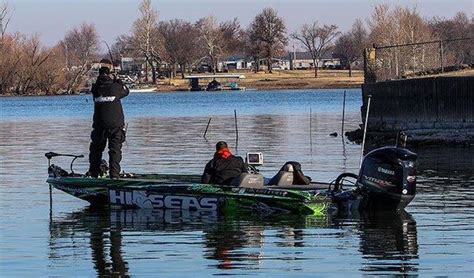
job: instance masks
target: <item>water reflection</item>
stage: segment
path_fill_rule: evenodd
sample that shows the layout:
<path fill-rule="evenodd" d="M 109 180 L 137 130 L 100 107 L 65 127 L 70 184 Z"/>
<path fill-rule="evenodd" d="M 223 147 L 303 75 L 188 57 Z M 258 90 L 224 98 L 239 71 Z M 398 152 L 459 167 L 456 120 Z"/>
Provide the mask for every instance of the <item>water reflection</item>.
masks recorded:
<path fill-rule="evenodd" d="M 416 273 L 418 270 L 418 248 L 416 223 L 410 214 L 403 211 L 399 213 L 369 214 L 365 214 L 359 225 L 360 235 L 360 249 L 363 258 L 369 260 L 368 264 L 362 266 L 362 271 L 375 272 Z"/>
<path fill-rule="evenodd" d="M 62 241 L 64 239 L 68 239 L 72 241 L 72 247 L 74 248 L 76 241 L 80 241 L 86 234 L 89 239 L 89 247 L 91 251 L 91 258 L 98 276 L 103 277 L 108 277 L 113 276 L 124 277 L 128 276 L 128 263 L 123 259 L 122 240 L 122 231 L 120 227 L 115 227 L 111 229 L 110 215 L 108 211 L 91 210 L 87 209 L 77 213 L 73 213 L 58 221 L 51 219 L 50 224 L 50 253 L 49 257 L 52 261 L 61 260 L 63 256 L 62 252 L 65 247 Z"/>
<path fill-rule="evenodd" d="M 317 218 L 293 216 L 277 216 L 265 219 L 255 215 L 243 215 L 219 216 L 211 213 L 165 210 L 95 210 L 87 208 L 80 211 L 67 214 L 62 217 L 53 217 L 50 222 L 50 258 L 53 266 L 61 261 L 83 239 L 88 237 L 90 253 L 98 276 L 123 276 L 134 275 L 133 270 L 126 260 L 132 256 L 127 253 L 135 254 L 134 260 L 147 259 L 147 253 L 154 250 L 142 250 L 158 244 L 162 247 L 180 241 L 179 236 L 191 241 L 203 242 L 198 246 L 190 245 L 202 250 L 202 258 L 211 262 L 209 267 L 222 270 L 243 269 L 264 269 L 264 262 L 273 260 L 276 255 L 283 261 L 317 260 L 320 255 L 306 248 L 321 244 L 321 236 L 326 237 L 324 244 L 336 240 L 338 245 L 355 236 L 359 237 L 359 255 L 366 261 L 362 265 L 360 271 L 392 274 L 403 273 L 413 274 L 418 271 L 418 252 L 416 223 L 409 213 L 371 214 Z M 173 249 L 174 256 L 190 250 Z M 155 254 L 152 259 L 158 259 L 161 255 Z M 278 250 L 278 254 L 272 254 L 273 249 Z"/>
<path fill-rule="evenodd" d="M 421 147 L 413 150 L 418 153 L 419 170 L 422 177 L 420 181 L 421 187 L 424 192 L 434 192 L 448 190 L 464 190 L 461 188 L 467 188 L 473 185 L 474 167 L 474 149 L 470 148 L 456 147 Z"/>
<path fill-rule="evenodd" d="M 417 224 L 404 216 L 391 217 L 358 216 L 317 219 L 263 219 L 245 216 L 221 218 L 214 215 L 183 215 L 170 212 L 94 212 L 84 208 L 88 204 L 68 195 L 53 190 L 55 210 L 48 230 L 48 194 L 45 152 L 52 152 L 88 154 L 92 107 L 82 96 L 66 97 L 0 98 L 0 207 L 2 223 L 0 234 L 0 273 L 6 276 L 24 276 L 25 272 L 35 273 L 39 276 L 67 276 L 77 272 L 84 276 L 153 275 L 164 271 L 170 274 L 221 274 L 281 276 L 285 274 L 332 275 L 342 273 L 358 277 L 361 273 L 378 274 L 407 274 L 450 275 L 452 270 L 470 274 L 472 270 L 472 236 L 474 229 L 474 148 L 432 148 L 414 149 L 419 155 L 419 183 L 417 196 L 407 209 L 415 216 Z M 227 140 L 233 148 L 235 140 L 233 109 L 237 109 L 239 129 L 239 156 L 248 151 L 264 151 L 265 165 L 260 169 L 265 176 L 273 176 L 285 161 L 296 160 L 302 164 L 304 172 L 315 180 L 329 182 L 342 172 L 358 172 L 360 145 L 345 142 L 328 135 L 341 129 L 342 90 L 329 92 L 311 90 L 300 92 L 153 94 L 134 94 L 124 100 L 129 136 L 124 147 L 123 169 L 129 172 L 199 174 L 211 156 L 216 140 Z M 345 130 L 354 130 L 360 123 L 360 89 L 348 94 Z M 75 162 L 75 170 L 82 173 L 88 169 L 87 158 Z M 309 131 L 309 111 L 312 107 L 312 112 L 312 152 Z M 202 138 L 209 117 L 213 118 L 207 135 L 208 141 Z M 68 167 L 70 160 L 58 158 L 55 163 Z"/>

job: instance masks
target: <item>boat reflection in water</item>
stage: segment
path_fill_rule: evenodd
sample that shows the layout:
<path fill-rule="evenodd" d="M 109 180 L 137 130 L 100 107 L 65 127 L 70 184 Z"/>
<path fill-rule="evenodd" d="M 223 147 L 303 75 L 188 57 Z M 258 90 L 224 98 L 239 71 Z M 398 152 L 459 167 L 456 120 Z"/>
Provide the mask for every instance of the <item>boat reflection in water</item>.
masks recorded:
<path fill-rule="evenodd" d="M 416 223 L 410 214 L 404 211 L 387 213 L 369 214 L 362 215 L 357 228 L 360 232 L 360 250 L 363 259 L 368 260 L 369 263 L 365 264 L 361 267 L 361 271 L 366 272 L 374 272 L 378 273 L 382 272 L 399 273 L 416 273 L 418 270 L 418 248 Z"/>
<path fill-rule="evenodd" d="M 84 238 L 89 238 L 90 252 L 98 276 L 126 276 L 139 274 L 142 269 L 133 266 L 144 260 L 152 260 L 155 268 L 166 267 L 173 274 L 170 258 L 174 256 L 185 266 L 176 266 L 175 272 L 181 270 L 193 271 L 191 263 L 196 260 L 207 260 L 206 266 L 212 269 L 223 271 L 234 269 L 256 270 L 270 267 L 277 257 L 277 269 L 286 260 L 310 262 L 317 259 L 319 264 L 324 264 L 325 254 L 321 254 L 321 248 L 327 248 L 328 240 L 321 241 L 321 237 L 330 237 L 338 243 L 326 252 L 339 248 L 353 237 L 358 238 L 354 246 L 342 247 L 349 253 L 354 251 L 362 256 L 362 263 L 358 270 L 341 260 L 335 268 L 351 267 L 352 273 L 411 274 L 418 272 L 418 253 L 416 223 L 407 212 L 374 215 L 370 214 L 332 217 L 284 216 L 263 219 L 259 216 L 246 215 L 220 216 L 214 214 L 188 211 L 158 210 L 139 209 L 135 210 L 100 210 L 85 209 L 59 218 L 52 218 L 50 224 L 50 255 L 52 266 L 67 258 L 67 253 L 72 253 L 72 260 L 77 260 L 80 255 L 67 248 L 76 248 Z M 306 267 L 302 267 L 291 271 L 304 271 Z"/>

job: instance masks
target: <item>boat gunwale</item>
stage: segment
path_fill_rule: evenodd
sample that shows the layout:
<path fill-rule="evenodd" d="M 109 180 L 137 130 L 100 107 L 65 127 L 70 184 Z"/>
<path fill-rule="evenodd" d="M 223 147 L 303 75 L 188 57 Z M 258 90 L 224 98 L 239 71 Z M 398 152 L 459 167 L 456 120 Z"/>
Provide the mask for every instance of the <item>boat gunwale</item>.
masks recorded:
<path fill-rule="evenodd" d="M 132 190 L 137 190 L 158 191 L 156 187 L 181 187 L 185 189 L 190 186 L 212 186 L 223 190 L 212 192 L 205 192 L 205 194 L 212 195 L 235 197 L 250 198 L 278 199 L 283 200 L 305 203 L 321 203 L 327 200 L 318 200 L 316 193 L 310 197 L 298 194 L 301 192 L 315 193 L 316 190 L 327 189 L 327 187 L 321 188 L 307 188 L 303 189 L 284 187 L 286 188 L 277 188 L 274 186 L 267 186 L 255 188 L 253 187 L 237 187 L 221 185 L 195 183 L 183 181 L 169 182 L 156 182 L 159 180 L 147 179 L 141 179 L 125 178 L 117 180 L 112 180 L 108 178 L 88 178 L 76 176 L 77 177 L 64 177 L 48 177 L 47 182 L 57 189 L 63 191 L 61 188 L 56 188 L 56 186 L 65 187 L 72 187 L 88 189 L 102 189 L 107 190 L 111 189 Z M 290 196 L 285 196 L 273 194 L 266 194 L 262 192 L 257 192 L 260 190 L 267 190 L 277 192 L 288 192 L 296 195 Z M 121 181 L 130 182 L 139 182 L 142 184 L 120 184 Z M 202 192 L 189 190 L 189 194 L 199 194 Z M 175 195 L 186 195 L 186 192 L 176 192 Z M 251 190 L 255 190 L 255 192 L 247 192 Z"/>

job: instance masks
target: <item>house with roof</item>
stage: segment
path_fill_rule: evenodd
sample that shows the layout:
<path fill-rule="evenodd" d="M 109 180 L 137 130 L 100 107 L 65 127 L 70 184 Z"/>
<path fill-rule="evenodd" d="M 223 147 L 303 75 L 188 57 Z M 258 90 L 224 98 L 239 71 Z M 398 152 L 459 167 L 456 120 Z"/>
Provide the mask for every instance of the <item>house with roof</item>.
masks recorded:
<path fill-rule="evenodd" d="M 297 70 L 312 69 L 315 67 L 310 52 L 288 52 L 287 54 L 280 57 L 276 57 L 272 58 L 272 69 L 288 70 L 293 69 Z M 219 62 L 217 70 L 221 72 L 225 71 L 253 69 L 255 62 L 250 58 L 240 55 L 234 55 L 226 58 Z M 322 58 L 317 61 L 318 68 L 338 69 L 341 68 L 341 62 L 339 58 L 333 57 L 332 51 L 327 51 Z M 266 69 L 268 61 L 266 58 L 258 59 L 259 67 L 261 69 Z"/>
<path fill-rule="evenodd" d="M 226 71 L 239 70 L 249 70 L 254 68 L 255 61 L 249 57 L 234 55 L 235 56 L 230 56 L 219 62 L 217 70 L 220 72 Z M 290 65 L 288 60 L 280 57 L 273 57 L 272 60 L 272 69 L 290 69 Z M 259 69 L 266 69 L 268 62 L 266 58 L 258 59 Z"/>
<path fill-rule="evenodd" d="M 311 69 L 315 67 L 311 54 L 308 52 L 299 52 L 293 51 L 295 52 L 287 52 L 289 53 L 281 58 L 289 62 L 289 69 Z M 328 51 L 317 61 L 316 61 L 318 68 L 329 68 L 336 69 L 341 67 L 341 62 L 339 58 L 333 57 L 332 51 Z"/>
<path fill-rule="evenodd" d="M 252 62 L 249 62 L 244 56 L 240 56 L 236 55 L 234 56 L 230 56 L 225 59 L 224 60 L 219 62 L 218 65 L 217 70 L 220 72 L 224 71 L 241 70 L 248 69 L 252 67 Z"/>

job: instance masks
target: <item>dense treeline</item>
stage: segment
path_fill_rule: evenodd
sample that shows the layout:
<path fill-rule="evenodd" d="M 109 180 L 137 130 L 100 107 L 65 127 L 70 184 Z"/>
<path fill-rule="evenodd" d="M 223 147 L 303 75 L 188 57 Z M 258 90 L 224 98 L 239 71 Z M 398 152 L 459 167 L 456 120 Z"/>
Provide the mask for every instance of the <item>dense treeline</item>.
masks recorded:
<path fill-rule="evenodd" d="M 160 21 L 158 11 L 152 7 L 150 0 L 143 0 L 139 6 L 140 15 L 134 23 L 129 33 L 119 36 L 110 48 L 114 61 L 119 61 L 121 57 L 132 57 L 144 60 L 151 75 L 151 82 L 155 83 L 160 73 L 172 77 L 179 71 L 182 77 L 200 64 L 207 64 L 211 72 L 217 72 L 219 61 L 230 55 L 241 55 L 254 62 L 254 71 L 260 70 L 258 61 L 264 61 L 267 72 L 272 73 L 272 59 L 287 53 L 287 46 L 289 39 L 299 43 L 301 49 L 309 53 L 314 65 L 328 52 L 341 59 L 342 63 L 348 67 L 351 75 L 351 64 L 362 59 L 362 50 L 366 47 L 414 43 L 433 40 L 446 40 L 473 36 L 474 19 L 467 16 L 464 12 L 460 12 L 452 18 L 423 18 L 416 9 L 383 5 L 376 6 L 367 20 L 356 19 L 351 30 L 342 33 L 336 24 L 321 24 L 316 21 L 305 24 L 292 33 L 288 32 L 283 18 L 272 8 L 264 8 L 246 28 L 242 27 L 237 19 L 221 22 L 212 16 L 203 17 L 195 22 L 178 19 L 167 21 Z M 87 23 L 74 27 L 66 33 L 62 40 L 52 47 L 43 47 L 37 35 L 29 37 L 18 33 L 6 32 L 13 13 L 7 4 L 3 2 L 0 6 L 0 95 L 14 94 L 23 95 L 44 93 L 48 94 L 77 92 L 88 78 L 93 62 L 110 55 L 100 55 L 100 39 L 94 25 Z M 432 53 L 440 53 L 437 44 L 430 44 L 383 50 L 377 53 L 379 66 L 387 78 L 421 70 L 437 67 L 440 63 L 438 56 Z M 443 42 L 443 61 L 445 65 L 473 63 L 472 41 Z M 314 74 L 317 78 L 318 68 L 314 67 Z"/>

